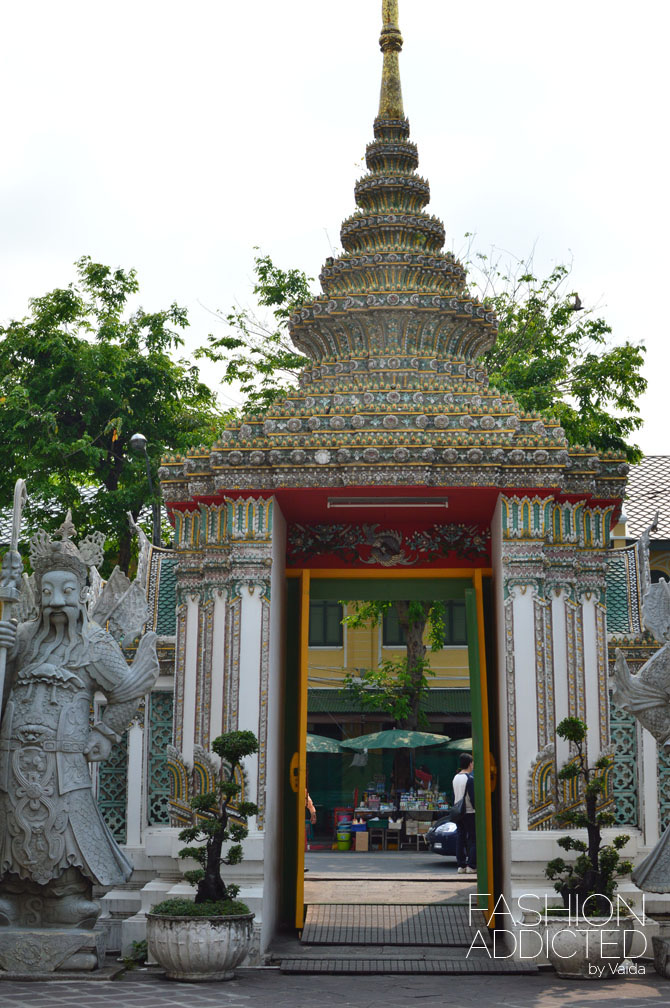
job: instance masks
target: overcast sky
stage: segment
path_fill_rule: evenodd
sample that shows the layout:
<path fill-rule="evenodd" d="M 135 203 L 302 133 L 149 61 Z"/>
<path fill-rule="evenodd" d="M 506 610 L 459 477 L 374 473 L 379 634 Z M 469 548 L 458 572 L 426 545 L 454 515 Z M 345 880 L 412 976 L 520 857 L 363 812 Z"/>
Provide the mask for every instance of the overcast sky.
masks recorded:
<path fill-rule="evenodd" d="M 354 210 L 353 190 L 377 107 L 381 62 L 378 46 L 381 0 L 217 0 L 62 1 L 10 3 L 2 4 L 0 208 L 0 318 L 23 316 L 29 298 L 73 279 L 72 262 L 84 253 L 106 264 L 137 268 L 146 309 L 158 309 L 175 300 L 189 308 L 193 346 L 217 325 L 207 310 L 249 303 L 254 245 L 285 267 L 298 266 L 316 278 L 326 256 L 339 247 L 339 223 Z M 448 247 L 463 252 L 466 232 L 475 232 L 482 251 L 493 245 L 523 257 L 535 246 L 538 269 L 573 258 L 573 284 L 585 304 L 598 303 L 620 339 L 646 343 L 649 392 L 642 403 L 646 422 L 638 440 L 646 453 L 670 453 L 667 418 L 669 341 L 667 310 L 668 182 L 667 46 L 670 33 L 670 5 L 664 0 L 578 0 L 555 3 L 521 0 L 400 0 L 400 19 L 405 45 L 401 60 L 405 109 L 420 156 L 420 172 L 432 183 L 430 211 L 445 220 Z"/>

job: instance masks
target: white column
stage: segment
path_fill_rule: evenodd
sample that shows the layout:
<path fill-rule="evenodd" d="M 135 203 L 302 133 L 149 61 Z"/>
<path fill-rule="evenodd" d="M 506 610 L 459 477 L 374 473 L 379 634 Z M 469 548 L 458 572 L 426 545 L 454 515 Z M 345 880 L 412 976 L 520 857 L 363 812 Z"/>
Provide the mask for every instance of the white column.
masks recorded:
<path fill-rule="evenodd" d="M 502 519 L 502 504 L 499 496 L 491 527 L 491 550 L 497 644 L 498 702 L 497 707 L 500 741 L 500 757 L 499 776 L 501 828 L 497 842 L 500 846 L 500 856 L 502 868 L 501 891 L 511 906 L 512 829 L 517 829 L 516 812 L 516 796 L 518 792 L 518 783 L 516 771 L 516 719 L 511 709 L 512 701 L 512 689 L 510 681 L 514 674 L 513 655 L 508 652 L 507 639 L 505 583 L 506 571 L 503 562 Z"/>
<path fill-rule="evenodd" d="M 197 595 L 191 595 L 187 597 L 185 629 L 186 638 L 184 668 L 184 691 L 182 717 L 183 733 L 182 754 L 187 763 L 192 763 L 195 737 L 195 724 L 196 702 L 199 624 L 199 600 Z"/>
<path fill-rule="evenodd" d="M 211 668 L 211 689 L 210 712 L 209 739 L 210 743 L 223 732 L 224 675 L 225 647 L 225 631 L 226 607 L 225 592 L 219 590 L 214 592 L 213 630 Z"/>
<path fill-rule="evenodd" d="M 600 721 L 597 642 L 595 596 L 592 592 L 581 597 L 580 601 L 583 617 L 584 671 L 585 689 L 585 721 L 587 725 L 587 742 L 589 763 L 593 763 L 600 752 L 600 734 L 599 727 Z"/>
<path fill-rule="evenodd" d="M 536 701 L 537 695 L 535 657 L 534 593 L 532 586 L 515 585 L 510 592 L 513 598 L 515 677 L 515 691 L 517 722 L 517 765 L 519 785 L 519 829 L 528 829 L 528 793 L 525 784 L 530 766 L 536 758 L 538 750 Z"/>
<path fill-rule="evenodd" d="M 638 793 L 640 801 L 640 824 L 643 829 L 645 846 L 651 847 L 658 841 L 660 834 L 660 823 L 658 801 L 658 752 L 656 740 L 646 728 L 641 728 L 641 739 L 638 735 L 642 758 L 638 763 Z"/>
<path fill-rule="evenodd" d="M 238 726 L 240 730 L 248 730 L 258 735 L 260 699 L 260 671 L 262 628 L 262 613 L 261 590 L 257 585 L 243 586 L 241 590 L 242 608 L 241 613 L 238 717 Z M 258 756 L 254 755 L 246 758 L 245 763 L 249 787 L 248 795 L 251 802 L 256 800 L 258 780 Z M 255 817 L 249 821 L 250 832 L 256 831 Z"/>
<path fill-rule="evenodd" d="M 135 718 L 128 729 L 127 760 L 127 773 L 126 846 L 139 847 L 141 843 L 141 836 L 143 821 L 143 806 L 147 782 L 147 777 L 145 764 L 144 731 L 143 725 Z"/>
<path fill-rule="evenodd" d="M 569 716 L 567 658 L 566 623 L 565 601 L 566 597 L 565 589 L 561 589 L 558 593 L 552 591 L 552 617 L 553 639 L 555 720 L 557 725 L 565 718 Z M 557 768 L 560 768 L 569 758 L 570 753 L 568 742 L 557 736 L 555 740 Z"/>

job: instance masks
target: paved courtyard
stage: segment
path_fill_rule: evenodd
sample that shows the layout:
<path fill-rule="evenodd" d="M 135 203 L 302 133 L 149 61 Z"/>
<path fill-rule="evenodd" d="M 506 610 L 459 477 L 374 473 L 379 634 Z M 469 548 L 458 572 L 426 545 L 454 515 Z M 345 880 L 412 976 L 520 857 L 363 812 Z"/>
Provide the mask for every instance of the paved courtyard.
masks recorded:
<path fill-rule="evenodd" d="M 234 981 L 201 985 L 172 983 L 162 978 L 155 969 L 126 973 L 123 979 L 110 982 L 1 983 L 0 1002 L 3 1008 L 179 1008 L 206 1008 L 211 1005 L 226 1008 L 324 1008 L 347 1006 L 354 1008 L 401 1008 L 410 1004 L 429 1008 L 478 1008 L 501 1005 L 512 1008 L 650 1008 L 670 1005 L 670 984 L 651 971 L 645 977 L 619 978 L 591 983 L 559 980 L 553 973 L 542 973 L 531 976 L 417 977 L 286 976 L 275 969 L 241 970 Z"/>
<path fill-rule="evenodd" d="M 0 1008 L 209 1008 L 336 1008 L 403 1008 L 408 1005 L 436 1008 L 478 1008 L 501 1005 L 511 1008 L 650 1008 L 670 1005 L 670 981 L 662 980 L 647 963 L 645 975 L 616 977 L 592 983 L 561 980 L 550 971 L 524 976 L 410 976 L 286 975 L 276 967 L 238 970 L 234 981 L 206 984 L 179 984 L 166 980 L 158 967 L 140 968 L 127 972 L 115 981 L 0 982 Z M 351 895 L 351 902 L 387 904 L 424 902 L 428 904 L 461 902 L 474 887 L 455 872 L 454 861 L 422 852 L 341 854 L 334 852 L 307 852 L 306 897 L 312 903 L 344 903 L 343 894 Z"/>

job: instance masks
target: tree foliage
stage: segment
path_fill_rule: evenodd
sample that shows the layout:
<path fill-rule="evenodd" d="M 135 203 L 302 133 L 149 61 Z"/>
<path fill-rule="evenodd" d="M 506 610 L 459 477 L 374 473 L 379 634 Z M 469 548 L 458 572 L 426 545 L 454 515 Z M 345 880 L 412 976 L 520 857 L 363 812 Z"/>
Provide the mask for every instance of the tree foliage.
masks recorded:
<path fill-rule="evenodd" d="M 585 750 L 587 726 L 580 718 L 569 717 L 562 720 L 556 728 L 556 735 L 572 743 L 575 756 L 557 773 L 560 781 L 575 781 L 580 793 L 580 802 L 573 807 L 559 811 L 556 816 L 559 825 L 570 825 L 586 830 L 587 841 L 566 835 L 556 841 L 563 850 L 576 852 L 577 859 L 570 864 L 560 857 L 551 860 L 546 867 L 546 876 L 554 882 L 554 888 L 561 894 L 565 907 L 575 916 L 609 915 L 617 879 L 632 872 L 632 863 L 621 858 L 619 852 L 630 839 L 625 833 L 614 837 L 611 844 L 603 844 L 601 829 L 613 825 L 615 818 L 611 811 L 598 811 L 598 804 L 606 793 L 607 781 L 606 773 L 613 760 L 609 755 L 601 755 L 592 767 L 588 766 Z"/>
<path fill-rule="evenodd" d="M 222 865 L 234 866 L 243 860 L 242 842 L 248 834 L 247 821 L 249 816 L 256 815 L 258 811 L 256 804 L 237 800 L 242 788 L 236 777 L 244 757 L 258 752 L 257 737 L 251 731 L 234 731 L 222 735 L 213 740 L 211 748 L 222 760 L 213 791 L 195 794 L 190 803 L 192 810 L 192 825 L 180 831 L 179 838 L 191 845 L 179 850 L 180 858 L 195 860 L 200 867 L 184 872 L 185 879 L 197 888 L 194 905 L 206 905 L 212 915 L 250 912 L 247 906 L 234 901 L 240 886 L 224 883 L 221 873 Z M 157 913 L 203 913 L 197 909 L 190 911 L 166 909 L 163 903 L 163 909 L 155 908 Z M 228 841 L 232 841 L 224 855 L 223 848 Z"/>
<path fill-rule="evenodd" d="M 365 671 L 364 676 L 347 674 L 344 681 L 345 688 L 361 705 L 364 710 L 387 713 L 399 728 L 414 730 L 428 723 L 421 709 L 421 702 L 429 688 L 429 676 L 434 674 L 426 654 L 427 650 L 424 640 L 427 633 L 430 650 L 437 651 L 444 646 L 445 634 L 444 605 L 440 602 L 398 601 L 371 601 L 355 604 L 353 612 L 344 617 L 344 623 L 353 628 L 378 625 L 391 607 L 395 607 L 406 641 L 405 654 L 402 659 L 382 661 L 379 666 Z"/>
<path fill-rule="evenodd" d="M 226 316 L 220 316 L 228 331 L 222 336 L 209 335 L 207 345 L 198 350 L 196 356 L 224 365 L 223 384 L 239 385 L 245 399 L 245 410 L 251 413 L 264 411 L 274 401 L 295 387 L 300 371 L 308 360 L 293 347 L 288 335 L 287 322 L 293 310 L 311 298 L 310 278 L 298 269 L 283 270 L 275 265 L 269 256 L 257 255 L 253 261 L 256 280 L 253 290 L 260 306 L 272 309 L 272 322 L 263 321 L 251 308 L 232 308 Z"/>
<path fill-rule="evenodd" d="M 494 386 L 511 394 L 525 411 L 536 412 L 559 420 L 571 444 L 590 444 L 601 450 L 622 452 L 632 461 L 638 461 L 642 453 L 630 440 L 642 423 L 638 402 L 648 383 L 640 372 L 644 362 L 644 347 L 627 342 L 611 344 L 612 328 L 594 309 L 582 306 L 580 296 L 570 287 L 571 267 L 565 264 L 556 265 L 544 279 L 535 275 L 532 258 L 518 262 L 494 253 L 491 257 L 477 252 L 468 263 L 470 277 L 482 297 L 490 303 L 498 317 L 499 329 L 496 345 L 482 358 Z"/>
<path fill-rule="evenodd" d="M 129 437 L 138 430 L 146 436 L 153 475 L 154 500 L 158 500 L 157 465 L 164 450 L 183 450 L 200 441 L 213 441 L 221 421 L 215 395 L 200 379 L 197 367 L 173 355 L 183 342 L 182 334 L 188 323 L 186 311 L 174 303 L 162 311 L 128 310 L 128 303 L 139 291 L 135 270 L 112 269 L 83 256 L 76 264 L 77 280 L 64 289 L 57 289 L 31 300 L 29 315 L 0 328 L 0 400 L 3 418 L 3 435 L 0 445 L 0 501 L 11 502 L 14 479 L 22 476 L 28 484 L 30 506 L 25 515 L 30 528 L 58 526 L 69 506 L 79 533 L 99 529 L 107 534 L 110 545 L 109 563 L 118 562 L 127 570 L 130 552 L 127 511 L 137 518 L 143 506 L 151 502 L 144 458 L 129 451 Z"/>

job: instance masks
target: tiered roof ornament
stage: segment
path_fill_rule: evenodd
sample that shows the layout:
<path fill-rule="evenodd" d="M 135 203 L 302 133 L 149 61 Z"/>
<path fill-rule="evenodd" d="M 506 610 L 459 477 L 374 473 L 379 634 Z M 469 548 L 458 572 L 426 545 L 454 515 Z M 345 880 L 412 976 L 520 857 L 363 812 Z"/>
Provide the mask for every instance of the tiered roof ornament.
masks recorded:
<path fill-rule="evenodd" d="M 291 316 L 289 329 L 295 346 L 309 358 L 296 392 L 277 402 L 264 416 L 249 416 L 227 429 L 211 449 L 196 449 L 185 458 L 166 457 L 161 473 L 167 501 L 188 501 L 194 496 L 241 490 L 271 490 L 282 487 L 417 486 L 549 487 L 611 499 L 622 494 L 628 466 L 620 456 L 600 455 L 590 448 L 570 448 L 558 423 L 523 413 L 512 397 L 489 388 L 486 373 L 477 361 L 495 342 L 498 327 L 492 309 L 468 294 L 465 269 L 444 247 L 445 233 L 442 221 L 424 211 L 430 197 L 428 182 L 417 174 L 418 156 L 403 109 L 398 57 L 402 48 L 397 0 L 383 0 L 380 46 L 383 54 L 382 85 L 373 141 L 366 148 L 367 173 L 355 184 L 356 212 L 341 225 L 342 256 L 328 259 L 320 276 L 323 293 Z"/>

